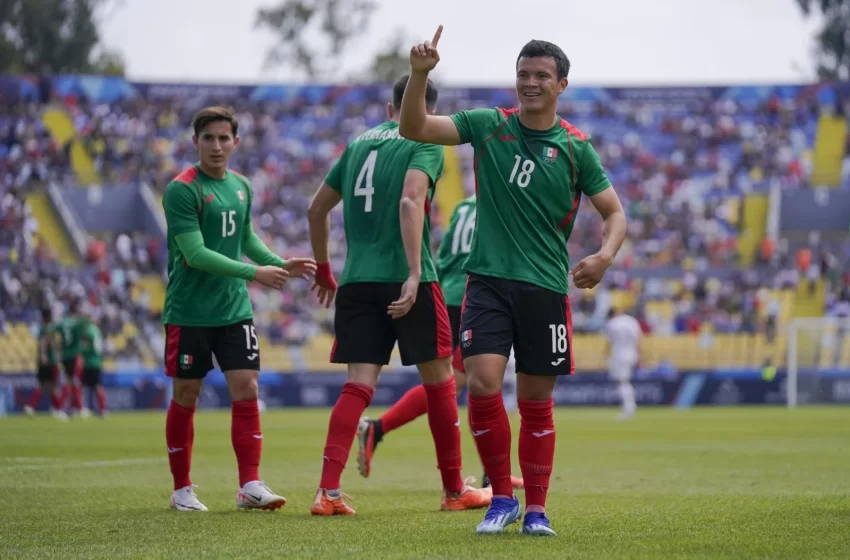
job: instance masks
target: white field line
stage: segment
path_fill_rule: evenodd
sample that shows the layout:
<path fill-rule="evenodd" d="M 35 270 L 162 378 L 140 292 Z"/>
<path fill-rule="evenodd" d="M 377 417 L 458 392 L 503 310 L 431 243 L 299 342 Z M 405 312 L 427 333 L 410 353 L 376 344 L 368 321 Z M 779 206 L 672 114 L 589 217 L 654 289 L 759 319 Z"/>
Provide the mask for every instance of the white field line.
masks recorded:
<path fill-rule="evenodd" d="M 0 469 L 7 471 L 24 471 L 56 469 L 62 470 L 67 469 L 103 468 L 129 466 L 162 463 L 167 461 L 166 457 L 158 458 L 144 458 L 92 461 L 82 462 L 60 462 L 40 464 L 35 464 L 7 465 L 0 467 Z"/>

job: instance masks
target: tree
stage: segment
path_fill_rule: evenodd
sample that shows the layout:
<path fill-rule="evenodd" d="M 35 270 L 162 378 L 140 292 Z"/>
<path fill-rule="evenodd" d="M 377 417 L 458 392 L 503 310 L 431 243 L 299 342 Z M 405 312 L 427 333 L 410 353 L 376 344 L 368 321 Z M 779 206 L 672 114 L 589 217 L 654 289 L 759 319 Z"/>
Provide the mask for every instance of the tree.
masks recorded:
<path fill-rule="evenodd" d="M 102 45 L 98 29 L 99 19 L 106 9 L 117 5 L 115 0 L 1 0 L 0 5 L 0 73 L 27 73 L 48 74 L 71 73 L 98 73 L 123 74 L 124 64 L 119 54 L 108 50 Z"/>
<path fill-rule="evenodd" d="M 372 16 L 378 5 L 372 0 L 282 0 L 276 7 L 258 9 L 255 27 L 275 34 L 275 43 L 267 50 L 264 68 L 271 69 L 286 65 L 311 81 L 338 80 L 342 60 L 358 39 L 369 31 Z M 387 47 L 376 53 L 371 64 L 350 77 L 356 81 L 368 80 L 372 81 L 391 82 L 408 69 L 408 47 L 403 30 L 398 29 Z"/>
<path fill-rule="evenodd" d="M 404 30 L 398 29 L 395 35 L 387 47 L 377 52 L 366 74 L 368 79 L 375 82 L 392 83 L 400 76 L 409 71 L 409 49 L 412 42 L 406 41 Z"/>
<path fill-rule="evenodd" d="M 258 9 L 255 27 L 273 32 L 276 36 L 276 42 L 266 53 L 265 68 L 272 68 L 287 64 L 300 71 L 309 79 L 313 80 L 331 77 L 339 68 L 341 59 L 346 48 L 358 37 L 366 31 L 372 14 L 377 6 L 372 0 L 283 0 L 277 7 Z M 317 36 L 325 41 L 316 41 Z"/>
<path fill-rule="evenodd" d="M 823 24 L 816 36 L 816 52 L 815 57 L 819 79 L 836 79 L 845 80 L 850 79 L 850 0 L 795 0 L 804 14 L 807 18 L 819 11 L 823 19 Z"/>

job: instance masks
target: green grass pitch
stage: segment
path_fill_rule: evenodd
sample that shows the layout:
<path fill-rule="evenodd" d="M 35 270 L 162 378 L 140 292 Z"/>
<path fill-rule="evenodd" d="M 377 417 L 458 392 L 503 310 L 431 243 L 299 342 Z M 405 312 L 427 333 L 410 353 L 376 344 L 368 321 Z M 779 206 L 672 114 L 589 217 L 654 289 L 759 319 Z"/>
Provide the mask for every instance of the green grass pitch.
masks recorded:
<path fill-rule="evenodd" d="M 277 512 L 237 512 L 233 504 L 237 483 L 229 432 L 229 410 L 197 413 L 193 473 L 199 497 L 210 509 L 209 513 L 177 513 L 168 508 L 171 480 L 165 455 L 164 412 L 116 414 L 105 420 L 92 419 L 61 424 L 48 417 L 0 419 L 0 559 L 237 558 L 487 558 L 533 559 L 613 558 L 850 558 L 850 412 L 846 407 L 789 409 L 769 408 L 641 409 L 635 421 L 617 423 L 614 409 L 556 409 L 558 449 L 547 508 L 558 538 L 530 538 L 519 535 L 516 524 L 503 536 L 478 536 L 473 532 L 483 512 L 440 513 L 439 475 L 426 422 L 423 418 L 387 437 L 378 449 L 369 481 L 359 478 L 353 456 L 343 477 L 343 490 L 353 495 L 358 515 L 350 518 L 313 518 L 308 512 L 318 479 L 329 410 L 277 410 L 263 413 L 264 443 L 262 474 L 269 486 L 289 499 L 286 508 Z M 465 473 L 480 475 L 480 466 L 463 419 Z M 519 421 L 513 417 L 514 455 Z"/>

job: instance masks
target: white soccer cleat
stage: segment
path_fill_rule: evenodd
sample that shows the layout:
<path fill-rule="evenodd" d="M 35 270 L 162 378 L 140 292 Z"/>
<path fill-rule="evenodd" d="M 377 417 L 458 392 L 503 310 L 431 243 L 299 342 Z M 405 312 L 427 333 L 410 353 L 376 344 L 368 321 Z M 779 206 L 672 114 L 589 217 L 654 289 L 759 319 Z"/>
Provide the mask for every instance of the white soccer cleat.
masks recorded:
<path fill-rule="evenodd" d="M 173 492 L 171 498 L 171 508 L 180 511 L 200 511 L 205 512 L 209 509 L 200 502 L 194 492 L 195 485 L 184 487 Z"/>
<path fill-rule="evenodd" d="M 69 421 L 68 415 L 64 411 L 57 409 L 52 409 L 51 411 L 52 417 L 58 421 L 65 422 Z"/>
<path fill-rule="evenodd" d="M 79 412 L 79 417 L 82 419 L 86 419 L 90 418 L 92 414 L 90 409 L 86 408 L 82 408 Z"/>
<path fill-rule="evenodd" d="M 28 405 L 24 405 L 23 410 L 24 414 L 30 417 L 34 417 L 35 415 L 35 409 Z"/>
<path fill-rule="evenodd" d="M 286 503 L 286 498 L 277 495 L 261 481 L 253 481 L 247 483 L 238 490 L 236 497 L 236 504 L 239 509 L 251 509 L 274 510 L 282 508 Z"/>

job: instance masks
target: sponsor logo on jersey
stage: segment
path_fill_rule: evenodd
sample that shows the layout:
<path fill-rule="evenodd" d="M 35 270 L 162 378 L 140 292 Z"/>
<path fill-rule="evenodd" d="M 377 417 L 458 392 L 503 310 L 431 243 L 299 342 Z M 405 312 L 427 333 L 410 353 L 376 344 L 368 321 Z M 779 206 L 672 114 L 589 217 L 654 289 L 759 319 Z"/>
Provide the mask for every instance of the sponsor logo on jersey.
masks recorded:
<path fill-rule="evenodd" d="M 207 203 L 211 203 L 212 202 L 214 198 L 214 194 L 212 193 L 211 193 L 205 198 L 205 202 Z"/>
<path fill-rule="evenodd" d="M 500 135 L 500 140 L 505 142 L 510 141 L 515 141 L 517 140 L 515 136 L 513 135 Z"/>
<path fill-rule="evenodd" d="M 544 162 L 549 163 L 553 163 L 557 158 L 558 152 L 557 148 L 547 147 L 543 147 L 543 154 Z"/>
<path fill-rule="evenodd" d="M 243 191 L 239 190 L 238 189 L 237 194 L 240 200 L 240 202 L 244 202 L 244 195 Z"/>

